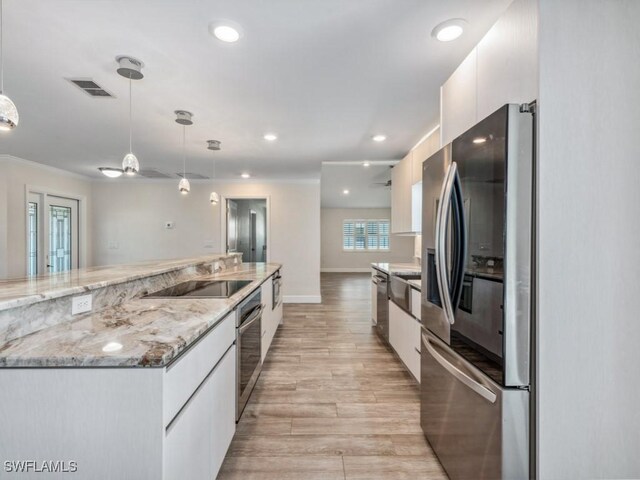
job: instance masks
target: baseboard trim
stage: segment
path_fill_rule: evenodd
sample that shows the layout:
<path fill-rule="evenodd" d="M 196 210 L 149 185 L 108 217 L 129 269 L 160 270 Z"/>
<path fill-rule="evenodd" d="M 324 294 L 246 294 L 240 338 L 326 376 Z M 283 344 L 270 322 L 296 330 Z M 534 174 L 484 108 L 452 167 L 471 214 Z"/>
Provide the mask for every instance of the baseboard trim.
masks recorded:
<path fill-rule="evenodd" d="M 367 273 L 371 271 L 371 267 L 367 268 L 321 268 L 321 272 L 324 273 Z"/>
<path fill-rule="evenodd" d="M 292 304 L 315 303 L 321 303 L 321 295 L 283 295 L 283 303 Z"/>

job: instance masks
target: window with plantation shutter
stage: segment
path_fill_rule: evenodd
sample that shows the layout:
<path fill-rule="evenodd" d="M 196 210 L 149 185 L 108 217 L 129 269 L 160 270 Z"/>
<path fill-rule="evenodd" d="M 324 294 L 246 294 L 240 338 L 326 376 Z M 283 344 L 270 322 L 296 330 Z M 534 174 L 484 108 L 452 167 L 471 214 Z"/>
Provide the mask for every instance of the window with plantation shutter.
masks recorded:
<path fill-rule="evenodd" d="M 343 250 L 356 252 L 359 251 L 388 251 L 390 247 L 389 244 L 389 219 L 363 220 L 357 220 L 343 220 Z"/>

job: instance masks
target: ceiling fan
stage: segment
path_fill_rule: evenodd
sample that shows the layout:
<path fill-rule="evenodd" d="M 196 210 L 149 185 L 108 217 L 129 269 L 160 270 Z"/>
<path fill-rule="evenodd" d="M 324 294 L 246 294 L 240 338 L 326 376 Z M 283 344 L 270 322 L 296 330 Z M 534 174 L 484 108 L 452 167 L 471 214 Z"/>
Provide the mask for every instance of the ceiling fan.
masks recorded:
<path fill-rule="evenodd" d="M 390 179 L 384 182 L 375 182 L 371 184 L 375 187 L 380 187 L 391 188 L 392 184 L 392 180 Z"/>

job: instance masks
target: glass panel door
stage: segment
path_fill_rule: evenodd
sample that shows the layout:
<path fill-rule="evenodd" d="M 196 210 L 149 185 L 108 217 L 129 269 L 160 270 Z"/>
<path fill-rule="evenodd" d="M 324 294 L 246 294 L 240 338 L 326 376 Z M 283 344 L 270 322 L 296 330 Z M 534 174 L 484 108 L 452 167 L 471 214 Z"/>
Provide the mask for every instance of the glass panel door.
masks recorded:
<path fill-rule="evenodd" d="M 51 195 L 45 193 L 29 192 L 26 207 L 26 275 L 32 276 L 44 273 L 53 273 L 66 271 L 79 267 L 79 223 L 78 216 L 79 204 L 78 200 Z"/>
<path fill-rule="evenodd" d="M 28 201 L 27 226 L 28 231 L 27 262 L 27 274 L 30 276 L 37 275 L 38 271 L 38 254 L 39 232 L 38 224 L 39 214 L 39 202 Z"/>
<path fill-rule="evenodd" d="M 51 273 L 66 271 L 71 269 L 72 261 L 72 238 L 71 215 L 71 208 L 63 206 L 50 205 L 49 210 L 49 268 Z"/>

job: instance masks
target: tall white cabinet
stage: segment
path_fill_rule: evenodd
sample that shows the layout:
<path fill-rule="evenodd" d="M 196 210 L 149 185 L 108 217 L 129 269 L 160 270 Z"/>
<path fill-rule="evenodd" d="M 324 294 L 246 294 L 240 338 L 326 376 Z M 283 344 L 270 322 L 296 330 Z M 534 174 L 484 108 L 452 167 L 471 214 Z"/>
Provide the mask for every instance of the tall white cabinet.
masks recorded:
<path fill-rule="evenodd" d="M 420 184 L 422 180 L 422 162 L 438 150 L 440 146 L 440 131 L 437 127 L 421 142 L 408 153 L 399 163 L 395 165 L 392 171 L 391 208 L 391 234 L 410 234 L 421 233 L 421 191 Z"/>
<path fill-rule="evenodd" d="M 448 143 L 506 103 L 528 103 L 536 99 L 538 93 L 537 52 L 537 2 L 530 0 L 515 0 L 503 15 L 470 53 L 441 88 L 441 133 L 443 146 Z"/>

